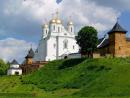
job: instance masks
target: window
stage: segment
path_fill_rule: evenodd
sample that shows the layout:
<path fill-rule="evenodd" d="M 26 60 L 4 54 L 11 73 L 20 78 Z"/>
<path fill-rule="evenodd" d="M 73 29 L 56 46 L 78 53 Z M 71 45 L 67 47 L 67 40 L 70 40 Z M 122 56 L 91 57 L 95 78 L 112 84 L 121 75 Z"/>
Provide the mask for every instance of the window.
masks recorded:
<path fill-rule="evenodd" d="M 75 49 L 75 46 L 73 44 L 73 49 Z"/>
<path fill-rule="evenodd" d="M 55 47 L 53 48 L 56 48 L 56 44 L 52 45 Z"/>
<path fill-rule="evenodd" d="M 67 35 L 67 33 L 64 33 L 64 35 Z"/>
<path fill-rule="evenodd" d="M 53 27 L 53 30 L 55 30 L 55 24 Z"/>
<path fill-rule="evenodd" d="M 73 32 L 72 26 L 71 28 L 71 32 Z"/>
<path fill-rule="evenodd" d="M 46 35 L 48 33 L 47 29 L 46 31 Z"/>
<path fill-rule="evenodd" d="M 119 50 L 121 50 L 121 47 L 119 47 Z"/>
<path fill-rule="evenodd" d="M 58 32 L 60 32 L 60 27 L 58 27 Z"/>
<path fill-rule="evenodd" d="M 64 40 L 63 43 L 63 48 L 66 49 L 68 48 L 68 40 Z"/>

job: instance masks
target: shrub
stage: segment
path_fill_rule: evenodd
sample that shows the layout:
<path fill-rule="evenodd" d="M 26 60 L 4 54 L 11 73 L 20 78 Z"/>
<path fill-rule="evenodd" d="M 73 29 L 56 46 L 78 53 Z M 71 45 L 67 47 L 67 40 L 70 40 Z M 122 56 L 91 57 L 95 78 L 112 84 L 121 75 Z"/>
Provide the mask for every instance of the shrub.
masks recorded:
<path fill-rule="evenodd" d="M 7 73 L 7 69 L 9 68 L 9 64 L 4 62 L 4 61 L 0 59 L 0 75 L 6 75 Z"/>
<path fill-rule="evenodd" d="M 72 59 L 66 60 L 59 66 L 59 69 L 63 69 L 75 66 L 79 64 L 85 60 L 87 58 L 80 58 L 76 59 Z"/>

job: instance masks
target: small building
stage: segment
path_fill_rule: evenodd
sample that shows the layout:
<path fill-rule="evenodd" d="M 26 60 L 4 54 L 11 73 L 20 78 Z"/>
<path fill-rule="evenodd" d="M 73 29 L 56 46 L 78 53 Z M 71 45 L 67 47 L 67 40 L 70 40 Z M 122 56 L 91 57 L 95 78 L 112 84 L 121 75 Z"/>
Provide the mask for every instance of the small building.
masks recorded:
<path fill-rule="evenodd" d="M 113 57 L 129 57 L 130 55 L 130 38 L 127 38 L 126 36 L 127 30 L 126 30 L 117 22 L 114 26 L 108 33 L 109 37 L 107 38 L 105 37 L 100 40 L 100 44 L 97 46 L 100 54 L 101 56 L 105 56 L 109 55 Z"/>
<path fill-rule="evenodd" d="M 26 56 L 24 61 L 21 66 L 23 73 L 23 74 L 27 74 L 33 72 L 38 69 L 40 65 L 38 64 L 40 63 L 35 63 L 33 62 L 34 52 L 32 48 L 28 51 L 28 52 L 27 56 Z"/>
<path fill-rule="evenodd" d="M 10 63 L 10 67 L 7 72 L 7 75 L 22 75 L 22 68 L 21 70 L 20 66 L 16 60 L 14 60 Z"/>

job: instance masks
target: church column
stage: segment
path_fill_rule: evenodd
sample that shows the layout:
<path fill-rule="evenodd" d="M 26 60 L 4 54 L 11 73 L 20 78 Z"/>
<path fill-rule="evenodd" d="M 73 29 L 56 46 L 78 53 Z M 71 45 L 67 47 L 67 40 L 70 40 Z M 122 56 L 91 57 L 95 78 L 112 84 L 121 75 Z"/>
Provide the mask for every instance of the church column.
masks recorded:
<path fill-rule="evenodd" d="M 56 37 L 56 59 L 58 59 L 59 55 L 59 40 L 57 35 Z"/>

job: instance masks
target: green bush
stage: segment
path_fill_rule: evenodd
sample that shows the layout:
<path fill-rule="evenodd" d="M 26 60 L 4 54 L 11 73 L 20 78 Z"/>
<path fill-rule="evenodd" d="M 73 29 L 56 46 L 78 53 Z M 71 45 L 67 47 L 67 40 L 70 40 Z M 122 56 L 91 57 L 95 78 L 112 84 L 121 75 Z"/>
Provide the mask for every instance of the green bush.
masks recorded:
<path fill-rule="evenodd" d="M 80 91 L 75 92 L 74 95 L 78 96 L 82 96 L 83 98 L 88 97 L 111 97 L 111 96 L 115 97 L 126 96 L 130 97 L 130 95 L 128 95 L 130 91 L 130 78 L 129 80 L 130 72 L 130 59 L 128 58 L 109 58 L 91 59 L 84 58 L 80 59 L 71 59 L 55 61 L 50 62 L 43 68 L 42 68 L 36 72 L 33 72 L 35 73 L 29 75 L 22 78 L 23 83 L 32 84 L 38 87 L 39 88 L 44 90 L 48 92 L 56 92 L 57 90 L 59 91 L 62 89 L 77 89 Z"/>
<path fill-rule="evenodd" d="M 75 59 L 69 59 L 64 61 L 59 67 L 59 69 L 62 69 L 70 67 L 74 67 L 74 66 L 79 64 L 85 60 L 87 58 L 79 58 Z"/>
<path fill-rule="evenodd" d="M 9 64 L 4 62 L 4 61 L 0 59 L 0 75 L 6 75 L 7 73 L 7 69 L 9 68 Z"/>

